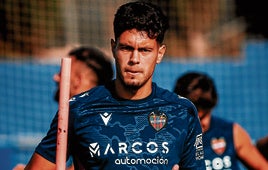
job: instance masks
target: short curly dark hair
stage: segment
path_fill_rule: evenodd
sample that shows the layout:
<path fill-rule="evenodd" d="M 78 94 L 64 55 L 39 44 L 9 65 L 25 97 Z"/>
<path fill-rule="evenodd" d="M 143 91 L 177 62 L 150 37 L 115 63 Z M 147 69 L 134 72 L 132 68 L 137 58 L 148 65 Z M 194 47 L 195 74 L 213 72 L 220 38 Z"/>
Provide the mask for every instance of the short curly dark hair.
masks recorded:
<path fill-rule="evenodd" d="M 180 77 L 177 80 L 176 84 L 174 88 L 174 92 L 180 95 L 189 99 L 196 105 L 197 109 L 211 109 L 217 104 L 218 98 L 217 90 L 213 80 L 210 76 L 205 73 L 199 72 L 191 71 L 184 74 Z M 201 90 L 201 93 L 195 93 L 197 89 Z M 209 94 L 209 98 L 206 96 L 205 98 L 205 94 Z"/>
<path fill-rule="evenodd" d="M 151 3 L 147 2 L 135 1 L 137 2 L 130 2 L 121 6 L 120 6 L 115 15 L 114 21 L 113 26 L 114 24 L 114 31 L 115 39 L 117 39 L 123 32 L 127 30 L 136 29 L 139 31 L 145 31 L 148 35 L 148 37 L 152 39 L 156 38 L 157 42 L 162 43 L 164 39 L 164 35 L 169 26 L 168 19 L 164 14 L 162 10 L 157 6 Z"/>
<path fill-rule="evenodd" d="M 113 68 L 112 63 L 109 59 L 102 51 L 95 47 L 89 46 L 83 46 L 74 49 L 70 51 L 68 55 L 71 56 L 73 56 L 77 59 L 87 64 L 88 67 L 94 70 L 97 75 L 98 79 L 98 85 L 102 85 L 106 83 L 111 81 L 113 77 Z"/>

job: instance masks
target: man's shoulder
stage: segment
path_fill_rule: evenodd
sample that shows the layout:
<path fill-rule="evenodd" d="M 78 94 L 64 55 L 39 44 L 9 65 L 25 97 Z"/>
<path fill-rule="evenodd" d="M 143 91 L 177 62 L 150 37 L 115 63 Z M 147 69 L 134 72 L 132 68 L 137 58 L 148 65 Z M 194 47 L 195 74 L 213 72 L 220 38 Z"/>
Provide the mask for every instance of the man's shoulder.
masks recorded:
<path fill-rule="evenodd" d="M 102 86 L 97 86 L 87 91 L 81 93 L 72 97 L 70 100 L 70 105 L 72 105 L 76 103 L 89 103 L 94 102 L 107 98 L 110 94 L 109 90 L 108 89 L 107 90 L 105 86 L 101 85 Z"/>
<path fill-rule="evenodd" d="M 235 122 L 222 117 L 217 116 L 213 115 L 211 116 L 211 120 L 217 124 L 220 124 L 218 123 L 225 125 L 230 126 L 235 123 Z"/>
<path fill-rule="evenodd" d="M 194 105 L 190 100 L 175 93 L 163 88 L 156 86 L 155 85 L 156 92 L 156 96 L 157 96 L 163 100 L 164 100 L 169 103 L 175 105 L 179 106 L 177 107 L 182 107 L 187 109 L 188 110 L 194 111 L 195 110 L 195 106 Z"/>
<path fill-rule="evenodd" d="M 233 129 L 235 122 L 234 122 L 230 120 L 225 119 L 225 118 L 213 115 L 211 117 L 211 130 L 212 128 L 216 130 L 218 134 L 218 130 L 216 129 L 225 129 L 225 131 L 223 132 L 231 131 L 232 133 Z"/>

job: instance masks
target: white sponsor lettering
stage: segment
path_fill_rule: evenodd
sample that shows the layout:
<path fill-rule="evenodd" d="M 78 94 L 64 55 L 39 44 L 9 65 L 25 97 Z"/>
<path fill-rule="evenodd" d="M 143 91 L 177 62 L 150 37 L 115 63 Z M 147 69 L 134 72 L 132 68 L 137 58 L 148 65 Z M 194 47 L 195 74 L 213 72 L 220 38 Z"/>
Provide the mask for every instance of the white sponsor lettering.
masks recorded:
<path fill-rule="evenodd" d="M 161 143 L 161 147 L 160 148 L 156 142 L 148 142 L 146 145 L 146 150 L 142 150 L 143 143 L 141 142 L 134 142 L 133 144 L 129 145 L 127 143 L 123 142 L 119 142 L 118 145 L 118 154 L 128 154 L 128 148 L 130 148 L 133 153 L 138 154 L 145 152 L 153 154 L 156 153 L 161 149 L 160 152 L 161 152 L 165 154 L 169 153 L 169 151 L 168 142 L 165 142 Z M 103 152 L 101 152 L 101 149 L 98 143 L 91 143 L 89 147 L 89 152 L 90 150 L 91 157 L 98 156 L 100 156 L 101 153 L 103 153 L 103 155 L 107 155 L 108 153 L 115 154 L 117 153 L 115 151 L 110 144 L 107 144 L 105 148 L 103 148 Z"/>
<path fill-rule="evenodd" d="M 89 147 L 89 152 L 90 150 L 91 157 L 94 157 L 94 155 L 100 156 L 100 151 L 99 144 L 97 143 L 91 143 Z"/>
<path fill-rule="evenodd" d="M 217 157 L 212 160 L 205 160 L 206 168 L 206 170 L 219 170 L 230 169 L 232 165 L 232 164 L 230 156 L 224 156 L 223 158 Z"/>
<path fill-rule="evenodd" d="M 133 159 L 127 157 L 120 159 L 116 159 L 115 162 L 115 164 L 119 165 L 122 164 L 134 165 L 137 164 L 162 164 L 167 165 L 168 163 L 168 159 L 165 159 L 161 157 L 160 159 L 159 157 L 153 158 L 146 158 L 148 159 L 143 158 L 139 158 Z"/>

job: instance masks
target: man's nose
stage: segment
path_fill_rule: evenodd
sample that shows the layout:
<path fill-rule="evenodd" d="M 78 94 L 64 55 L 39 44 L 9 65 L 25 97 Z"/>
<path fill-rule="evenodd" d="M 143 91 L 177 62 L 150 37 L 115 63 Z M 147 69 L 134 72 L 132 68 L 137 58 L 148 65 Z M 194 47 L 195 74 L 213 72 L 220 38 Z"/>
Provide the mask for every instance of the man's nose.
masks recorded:
<path fill-rule="evenodd" d="M 58 73 L 56 74 L 54 74 L 53 79 L 55 82 L 60 82 L 60 74 Z"/>
<path fill-rule="evenodd" d="M 131 55 L 130 59 L 131 63 L 136 64 L 138 64 L 140 61 L 140 55 L 138 51 L 139 50 L 134 50 Z"/>

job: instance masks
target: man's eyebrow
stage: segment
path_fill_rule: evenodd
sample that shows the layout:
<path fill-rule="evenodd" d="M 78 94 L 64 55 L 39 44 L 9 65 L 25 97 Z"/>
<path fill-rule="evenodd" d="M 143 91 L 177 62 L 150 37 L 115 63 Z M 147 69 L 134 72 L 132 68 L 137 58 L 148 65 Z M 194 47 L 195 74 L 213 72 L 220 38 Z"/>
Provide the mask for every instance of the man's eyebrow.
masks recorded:
<path fill-rule="evenodd" d="M 124 43 L 120 43 L 119 42 L 118 47 L 124 47 L 132 49 L 134 49 L 134 47 L 128 44 Z"/>
<path fill-rule="evenodd" d="M 125 43 L 120 43 L 119 41 L 118 45 L 121 46 L 131 46 Z"/>
<path fill-rule="evenodd" d="M 119 41 L 118 46 L 119 47 L 124 47 L 132 49 L 133 49 L 135 48 L 131 45 L 127 43 L 120 43 Z M 153 46 L 152 48 L 150 44 L 146 44 L 138 48 L 138 50 L 142 50 L 146 49 L 149 50 L 153 49 Z"/>

